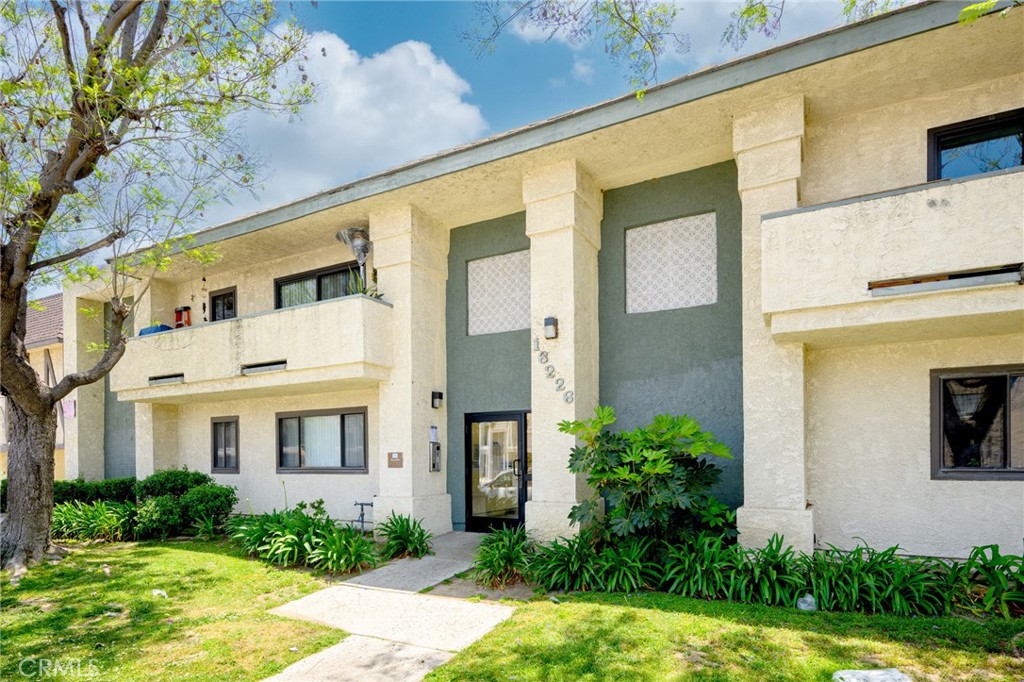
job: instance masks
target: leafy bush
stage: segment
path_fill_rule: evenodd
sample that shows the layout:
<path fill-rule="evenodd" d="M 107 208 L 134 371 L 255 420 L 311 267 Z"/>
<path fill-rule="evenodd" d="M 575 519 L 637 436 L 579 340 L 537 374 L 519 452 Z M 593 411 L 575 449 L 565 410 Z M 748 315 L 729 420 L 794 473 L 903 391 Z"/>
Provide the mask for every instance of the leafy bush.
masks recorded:
<path fill-rule="evenodd" d="M 497 588 L 502 588 L 520 581 L 525 581 L 530 559 L 534 551 L 534 546 L 523 526 L 515 526 L 495 530 L 484 537 L 477 550 L 472 570 L 477 581 Z"/>
<path fill-rule="evenodd" d="M 598 406 L 593 419 L 582 421 L 564 421 L 559 424 L 559 431 L 575 436 L 582 444 L 572 450 L 569 466 L 570 472 L 586 474 L 588 483 L 607 500 L 609 511 L 600 522 L 601 499 L 591 499 L 573 507 L 569 520 L 584 525 L 601 522 L 613 534 L 621 537 L 635 534 L 660 538 L 674 537 L 681 529 L 694 526 L 699 519 L 698 510 L 708 511 L 709 489 L 720 479 L 721 469 L 703 458 L 706 454 L 731 459 L 730 449 L 701 428 L 699 422 L 688 416 L 659 415 L 648 425 L 630 431 L 610 432 L 603 430 L 616 421 L 613 408 Z"/>
<path fill-rule="evenodd" d="M 428 554 L 433 554 L 430 541 L 434 535 L 422 527 L 421 522 L 408 516 L 396 515 L 393 511 L 389 518 L 379 525 L 376 530 L 377 534 L 385 538 L 385 544 L 381 551 L 381 555 L 384 560 L 407 557 L 421 558 Z"/>
<path fill-rule="evenodd" d="M 308 564 L 316 568 L 332 572 L 344 572 L 359 571 L 376 566 L 375 544 L 372 539 L 353 527 L 333 527 L 317 537 L 316 544 L 308 556 Z"/>
<path fill-rule="evenodd" d="M 92 481 L 86 481 L 82 479 L 62 480 L 54 480 L 54 505 L 77 501 L 85 503 L 91 503 L 97 501 L 106 501 L 122 503 L 127 502 L 135 502 L 136 498 L 134 490 L 136 479 L 132 477 Z M 0 511 L 7 511 L 7 494 L 8 478 L 3 478 L 0 482 Z"/>
<path fill-rule="evenodd" d="M 183 516 L 187 522 L 194 523 L 202 520 L 207 520 L 215 527 L 221 526 L 238 502 L 237 496 L 234 489 L 228 486 L 211 483 L 192 488 L 182 496 L 180 501 Z"/>
<path fill-rule="evenodd" d="M 571 538 L 560 538 L 550 543 L 539 546 L 529 565 L 529 572 L 531 580 L 549 591 L 557 590 L 568 591 L 589 591 L 601 586 L 600 569 L 594 536 L 590 532 L 584 531 Z"/>
<path fill-rule="evenodd" d="M 646 588 L 656 587 L 661 582 L 661 572 L 659 564 L 653 560 L 652 553 L 654 542 L 651 538 L 634 538 L 636 537 L 607 544 L 601 551 L 597 560 L 598 583 L 603 590 L 609 592 L 633 592 Z"/>
<path fill-rule="evenodd" d="M 53 510 L 52 531 L 54 537 L 60 539 L 98 540 L 119 541 L 132 538 L 134 534 L 135 505 L 129 502 L 125 503 L 99 501 L 88 504 L 76 501 L 57 504 Z"/>
<path fill-rule="evenodd" d="M 948 582 L 952 585 L 961 606 L 977 613 L 998 613 L 1007 618 L 1014 616 L 1024 616 L 1024 555 L 1002 555 L 995 544 L 975 548 L 965 563 L 957 566 Z"/>
<path fill-rule="evenodd" d="M 327 571 L 338 572 L 360 571 L 376 565 L 377 559 L 374 553 L 375 544 L 371 538 L 351 527 L 340 527 L 327 516 L 322 499 L 309 504 L 299 503 L 295 508 L 252 516 L 240 516 L 229 519 L 226 525 L 231 539 L 246 552 L 267 561 L 283 565 L 304 564 Z"/>
<path fill-rule="evenodd" d="M 148 498 L 138 504 L 136 516 L 136 534 L 139 539 L 159 538 L 163 539 L 180 533 L 186 525 L 187 520 L 182 513 L 181 504 L 179 500 L 169 495 L 163 495 Z"/>
<path fill-rule="evenodd" d="M 179 498 L 192 489 L 204 485 L 216 483 L 211 476 L 202 472 L 188 470 L 184 468 L 159 471 L 140 481 L 135 486 L 135 492 L 138 500 L 164 496 Z"/>
<path fill-rule="evenodd" d="M 661 584 L 663 589 L 671 593 L 693 598 L 715 599 L 724 598 L 739 588 L 738 578 L 734 576 L 734 567 L 742 561 L 742 551 L 738 546 L 727 544 L 722 537 L 706 533 L 701 533 L 680 543 L 665 543 L 665 552 L 662 565 L 663 571 Z"/>

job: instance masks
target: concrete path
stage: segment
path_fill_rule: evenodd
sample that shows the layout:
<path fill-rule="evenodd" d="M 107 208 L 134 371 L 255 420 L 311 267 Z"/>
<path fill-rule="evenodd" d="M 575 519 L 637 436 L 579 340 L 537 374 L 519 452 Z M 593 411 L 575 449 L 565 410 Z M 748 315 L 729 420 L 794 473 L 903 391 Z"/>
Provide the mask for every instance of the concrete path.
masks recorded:
<path fill-rule="evenodd" d="M 481 535 L 463 533 L 451 533 L 435 538 L 433 544 L 436 555 L 422 559 L 405 559 L 273 609 L 273 614 L 322 623 L 345 630 L 351 635 L 340 643 L 294 664 L 266 682 L 416 682 L 451 658 L 456 652 L 478 640 L 513 614 L 513 607 L 421 594 L 417 592 L 468 569 Z"/>

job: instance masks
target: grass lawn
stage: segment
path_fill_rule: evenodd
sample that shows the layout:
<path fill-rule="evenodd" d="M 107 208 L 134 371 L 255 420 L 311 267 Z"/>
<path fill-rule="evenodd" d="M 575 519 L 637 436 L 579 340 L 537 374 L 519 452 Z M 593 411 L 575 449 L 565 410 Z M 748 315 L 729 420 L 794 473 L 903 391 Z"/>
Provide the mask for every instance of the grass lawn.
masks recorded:
<path fill-rule="evenodd" d="M 1011 642 L 1024 628 L 1024 622 L 999 620 L 980 622 L 956 618 L 901 618 L 853 614 L 803 613 L 794 610 L 694 600 L 659 594 L 630 595 L 575 595 L 561 599 L 563 603 L 534 602 L 520 608 L 511 619 L 427 677 L 427 681 L 606 682 L 695 680 L 748 681 L 828 681 L 837 669 L 898 667 L 916 680 L 980 680 L 1024 680 L 1024 653 L 1024 641 Z"/>
<path fill-rule="evenodd" d="M 81 672 L 45 679 L 80 679 L 92 669 L 100 672 L 92 679 L 128 681 L 188 680 L 193 681 L 260 680 L 304 657 L 340 641 L 344 635 L 334 628 L 272 616 L 266 610 L 324 587 L 326 583 L 303 571 L 278 569 L 245 558 L 226 544 L 200 541 L 81 546 L 58 564 L 35 567 L 15 588 L 4 582 L 0 596 L 0 680 L 29 679 L 18 672 L 23 659 L 80 660 Z M 30 661 L 21 670 L 40 674 Z M 167 598 L 152 594 L 154 589 L 166 591 Z"/>

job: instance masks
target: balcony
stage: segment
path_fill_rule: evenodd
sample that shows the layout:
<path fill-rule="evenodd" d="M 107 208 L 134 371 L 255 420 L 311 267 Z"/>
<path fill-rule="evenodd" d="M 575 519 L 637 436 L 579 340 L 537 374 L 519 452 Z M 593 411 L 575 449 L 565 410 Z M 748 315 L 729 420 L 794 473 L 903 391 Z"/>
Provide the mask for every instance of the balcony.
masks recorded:
<path fill-rule="evenodd" d="M 762 311 L 769 319 L 775 340 L 801 342 L 813 347 L 846 346 L 1021 332 L 1024 328 L 1024 289 L 1013 274 L 984 275 L 993 268 L 1024 262 L 1024 170 L 1019 168 L 977 176 L 936 182 L 838 202 L 767 215 L 762 220 Z"/>
<path fill-rule="evenodd" d="M 240 398 L 250 396 L 295 395 L 373 386 L 386 379 L 391 367 L 391 306 L 378 300 L 358 295 L 184 328 L 130 339 L 124 356 L 110 375 L 110 384 L 120 400 L 176 404 Z"/>

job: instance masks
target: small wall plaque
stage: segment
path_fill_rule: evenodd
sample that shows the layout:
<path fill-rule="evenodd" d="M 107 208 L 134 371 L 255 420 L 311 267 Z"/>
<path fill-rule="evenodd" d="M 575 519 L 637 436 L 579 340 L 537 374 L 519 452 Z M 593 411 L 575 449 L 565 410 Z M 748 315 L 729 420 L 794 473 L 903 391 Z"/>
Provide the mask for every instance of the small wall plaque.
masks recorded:
<path fill-rule="evenodd" d="M 403 468 L 403 452 L 388 452 L 388 468 Z"/>

